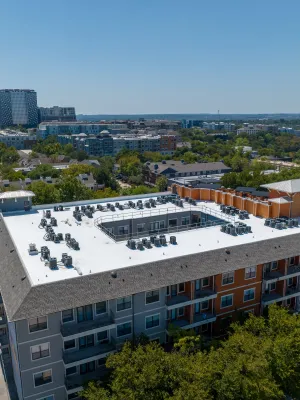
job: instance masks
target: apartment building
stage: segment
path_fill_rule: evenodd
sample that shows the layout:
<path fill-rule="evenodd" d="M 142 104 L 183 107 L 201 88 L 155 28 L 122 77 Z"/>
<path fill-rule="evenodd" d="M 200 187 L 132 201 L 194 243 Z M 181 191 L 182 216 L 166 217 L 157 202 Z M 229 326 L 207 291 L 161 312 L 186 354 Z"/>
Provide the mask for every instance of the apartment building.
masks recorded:
<path fill-rule="evenodd" d="M 37 140 L 36 135 L 31 135 L 27 133 L 6 129 L 4 130 L 0 130 L 0 143 L 2 143 L 9 147 L 13 146 L 14 147 L 18 150 L 31 149 L 37 142 Z"/>
<path fill-rule="evenodd" d="M 25 89 L 0 89 L 0 127 L 7 127 L 15 125 L 22 125 L 30 127 L 35 127 L 38 123 L 37 93 L 33 90 Z"/>
<path fill-rule="evenodd" d="M 171 340 L 169 336 L 170 324 L 186 329 L 192 328 L 203 335 L 222 335 L 232 321 L 249 312 L 259 315 L 268 304 L 277 303 L 290 308 L 292 312 L 298 313 L 300 293 L 299 241 L 300 237 L 298 218 L 289 218 L 288 207 L 279 208 L 280 221 L 275 215 L 276 205 L 272 221 L 257 214 L 260 206 L 253 207 L 253 214 L 246 212 L 241 202 L 235 201 L 236 206 L 228 205 L 234 197 L 231 192 L 208 189 L 191 189 L 176 185 L 172 189 L 181 195 L 172 194 L 96 200 L 48 206 L 32 206 L 33 193 L 26 191 L 0 193 L 0 207 L 2 211 L 0 222 L 1 240 L 0 285 L 3 302 L 3 316 L 8 332 L 8 341 L 19 399 L 36 400 L 40 399 L 55 400 L 75 399 L 85 383 L 93 379 L 101 379 L 105 373 L 105 357 L 120 349 L 125 341 L 144 333 L 151 339 L 164 343 Z M 280 187 L 268 189 L 272 193 Z M 284 189 L 291 189 L 288 183 Z"/>
<path fill-rule="evenodd" d="M 114 133 L 119 133 L 128 131 L 127 124 L 107 123 L 93 123 L 71 122 L 44 122 L 39 125 L 38 134 L 42 139 L 50 135 L 60 135 L 69 134 L 74 135 L 84 133 L 88 135 L 96 135 L 100 134 L 104 130 L 114 130 Z"/>
<path fill-rule="evenodd" d="M 39 122 L 50 121 L 76 121 L 76 115 L 75 108 L 73 107 L 64 107 L 54 106 L 52 107 L 39 107 L 38 111 L 39 115 Z"/>

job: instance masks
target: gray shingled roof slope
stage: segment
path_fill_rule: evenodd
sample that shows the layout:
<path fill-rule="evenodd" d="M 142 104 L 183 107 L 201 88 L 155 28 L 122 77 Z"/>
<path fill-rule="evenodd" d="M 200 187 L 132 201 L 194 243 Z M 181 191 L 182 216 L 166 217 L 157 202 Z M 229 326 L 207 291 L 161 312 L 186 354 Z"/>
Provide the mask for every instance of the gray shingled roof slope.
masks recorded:
<path fill-rule="evenodd" d="M 133 294 L 173 284 L 201 278 L 254 265 L 294 256 L 300 253 L 300 234 L 294 234 L 278 238 L 215 250 L 190 255 L 116 270 L 118 278 L 112 278 L 110 272 L 98 273 L 32 287 L 25 273 L 16 251 L 11 252 L 14 248 L 1 219 L 0 224 L 2 238 L 0 246 L 0 286 L 7 314 L 10 321 L 40 316 L 79 306 Z M 178 241 L 180 246 L 180 235 Z"/>
<path fill-rule="evenodd" d="M 151 171 L 161 173 L 167 169 L 171 168 L 175 170 L 180 173 L 187 172 L 198 172 L 212 170 L 232 170 L 228 167 L 222 162 L 215 162 L 201 163 L 185 164 L 180 161 L 166 160 L 165 163 L 159 162 L 154 162 L 149 164 L 148 166 Z M 158 169 L 155 169 L 154 165 L 158 165 Z"/>
<path fill-rule="evenodd" d="M 294 180 L 290 180 L 278 182 L 262 185 L 260 186 L 269 189 L 278 190 L 276 191 L 284 192 L 292 194 L 293 193 L 299 193 L 300 191 L 300 179 L 292 179 Z"/>

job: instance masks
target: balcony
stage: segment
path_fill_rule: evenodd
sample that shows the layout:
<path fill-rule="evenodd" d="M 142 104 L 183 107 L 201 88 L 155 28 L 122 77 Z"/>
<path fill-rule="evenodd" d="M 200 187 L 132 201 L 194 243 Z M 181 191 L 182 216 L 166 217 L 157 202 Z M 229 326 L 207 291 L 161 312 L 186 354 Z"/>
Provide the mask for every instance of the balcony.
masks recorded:
<path fill-rule="evenodd" d="M 288 267 L 287 272 L 287 274 L 285 276 L 286 279 L 298 276 L 300 276 L 300 265 L 296 265 Z"/>
<path fill-rule="evenodd" d="M 61 325 L 61 333 L 64 338 L 68 338 L 68 340 L 72 338 L 77 338 L 81 336 L 84 336 L 86 332 L 91 331 L 95 331 L 95 332 L 103 330 L 102 328 L 110 329 L 115 327 L 114 317 L 112 312 L 100 318 L 97 318 L 93 320 L 76 323 L 77 322 L 72 323 L 68 323 Z"/>
<path fill-rule="evenodd" d="M 68 366 L 69 368 L 69 364 L 78 363 L 79 361 L 86 360 L 87 363 L 91 358 L 90 362 L 91 360 L 97 358 L 102 355 L 103 357 L 112 352 L 116 350 L 116 345 L 113 343 L 108 343 L 106 344 L 99 344 L 95 346 L 88 347 L 80 349 L 76 351 L 64 351 L 63 354 L 63 358 L 64 364 Z"/>
<path fill-rule="evenodd" d="M 5 346 L 9 344 L 8 335 L 6 334 L 2 334 L 4 335 L 0 335 L 0 342 L 1 346 Z"/>
<path fill-rule="evenodd" d="M 285 294 L 281 294 L 276 292 L 273 292 L 267 293 L 262 296 L 262 304 L 265 306 L 274 303 L 282 301 L 293 297 L 300 296 L 300 286 L 295 286 L 297 287 L 288 287 L 286 290 Z"/>
<path fill-rule="evenodd" d="M 212 289 L 208 288 L 209 289 L 204 289 L 195 291 L 194 294 L 194 299 L 191 299 L 191 297 L 186 295 L 182 295 L 178 294 L 177 296 L 173 296 L 170 298 L 166 300 L 166 306 L 167 310 L 170 310 L 190 305 L 204 301 L 216 298 L 218 296 L 217 295 Z"/>
<path fill-rule="evenodd" d="M 192 329 L 199 326 L 216 321 L 216 315 L 210 312 L 205 313 L 195 314 L 194 313 L 193 320 L 191 323 L 188 319 L 184 319 L 169 321 L 167 321 L 167 329 L 168 331 L 170 325 L 183 329 Z"/>
<path fill-rule="evenodd" d="M 270 271 L 265 273 L 264 272 L 263 280 L 268 282 L 269 283 L 284 279 L 284 274 L 282 272 L 278 271 Z"/>
<path fill-rule="evenodd" d="M 195 292 L 194 298 L 197 299 L 201 299 L 201 301 L 204 301 L 216 298 L 217 296 L 216 292 L 209 288 L 205 289 L 197 290 Z"/>
<path fill-rule="evenodd" d="M 86 374 L 80 375 L 75 375 L 67 376 L 65 379 L 65 386 L 67 391 L 78 391 L 82 390 L 84 385 L 90 381 L 97 380 L 101 380 L 107 374 L 107 370 L 104 366 L 103 368 L 99 368 L 92 372 Z"/>

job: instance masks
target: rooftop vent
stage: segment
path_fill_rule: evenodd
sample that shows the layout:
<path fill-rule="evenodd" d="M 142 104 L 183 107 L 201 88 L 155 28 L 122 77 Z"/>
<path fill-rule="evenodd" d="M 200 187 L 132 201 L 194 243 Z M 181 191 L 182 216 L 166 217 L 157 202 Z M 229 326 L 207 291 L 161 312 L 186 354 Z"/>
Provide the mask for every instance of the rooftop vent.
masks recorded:
<path fill-rule="evenodd" d="M 57 268 L 57 259 L 53 257 L 51 259 L 50 257 L 49 264 L 50 269 L 52 269 L 52 270 Z"/>
<path fill-rule="evenodd" d="M 174 244 L 173 245 L 177 244 L 176 240 L 176 236 L 170 236 L 170 244 Z"/>
<path fill-rule="evenodd" d="M 38 254 L 38 251 L 36 245 L 37 244 L 31 243 L 29 245 L 29 250 L 28 250 L 30 255 L 34 255 Z"/>

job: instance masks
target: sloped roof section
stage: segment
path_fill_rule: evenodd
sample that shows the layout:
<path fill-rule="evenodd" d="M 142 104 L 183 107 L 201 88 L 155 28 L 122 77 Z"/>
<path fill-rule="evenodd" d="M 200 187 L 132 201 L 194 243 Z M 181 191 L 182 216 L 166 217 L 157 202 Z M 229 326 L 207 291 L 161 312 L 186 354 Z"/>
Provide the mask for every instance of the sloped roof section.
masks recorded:
<path fill-rule="evenodd" d="M 269 184 L 262 185 L 260 186 L 268 189 L 275 190 L 283 192 L 292 194 L 300 192 L 300 179 L 294 179 L 292 180 L 282 181 Z"/>
<path fill-rule="evenodd" d="M 284 196 L 282 197 L 269 199 L 270 202 L 272 202 L 280 204 L 284 204 L 291 203 L 293 202 L 291 198 L 287 196 Z"/>

